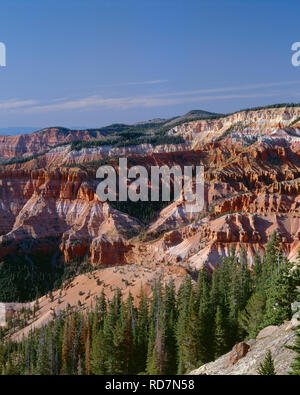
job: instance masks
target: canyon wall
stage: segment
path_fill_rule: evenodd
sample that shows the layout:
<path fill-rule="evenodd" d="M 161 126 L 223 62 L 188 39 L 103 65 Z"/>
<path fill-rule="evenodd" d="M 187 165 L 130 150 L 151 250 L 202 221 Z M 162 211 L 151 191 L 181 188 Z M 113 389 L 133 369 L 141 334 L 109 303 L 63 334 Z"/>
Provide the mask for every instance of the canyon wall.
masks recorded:
<path fill-rule="evenodd" d="M 295 259 L 300 243 L 299 213 L 300 139 L 300 107 L 286 107 L 253 111 L 243 111 L 219 119 L 188 122 L 170 129 L 168 135 L 181 135 L 186 143 L 155 146 L 149 144 L 120 148 L 105 146 L 72 151 L 69 141 L 101 138 L 101 132 L 78 131 L 74 132 L 53 128 L 27 135 L 0 137 L 0 158 L 10 158 L 39 153 L 38 157 L 23 162 L 0 166 L 0 257 L 15 253 L 24 254 L 37 251 L 60 251 L 66 263 L 76 259 L 86 259 L 94 265 L 112 265 L 130 263 L 138 261 L 178 265 L 199 269 L 204 264 L 213 266 L 221 256 L 227 255 L 232 244 L 239 250 L 243 244 L 252 263 L 255 252 L 262 253 L 269 237 L 274 230 L 279 232 L 284 250 L 290 259 Z M 135 217 L 115 209 L 108 203 L 100 203 L 95 193 L 97 182 L 95 176 L 97 165 L 92 162 L 120 156 L 128 157 L 132 163 L 144 165 L 148 168 L 152 165 L 203 165 L 205 169 L 205 208 L 202 213 L 188 214 L 185 202 L 174 202 L 163 209 L 149 225 L 143 224 Z"/>

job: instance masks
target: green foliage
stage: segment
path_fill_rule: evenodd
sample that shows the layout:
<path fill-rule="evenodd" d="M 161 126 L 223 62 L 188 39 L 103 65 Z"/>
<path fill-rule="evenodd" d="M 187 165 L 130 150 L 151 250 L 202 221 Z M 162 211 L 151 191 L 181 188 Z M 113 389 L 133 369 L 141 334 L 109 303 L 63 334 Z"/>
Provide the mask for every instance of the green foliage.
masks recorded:
<path fill-rule="evenodd" d="M 280 325 L 286 319 L 291 318 L 291 304 L 295 299 L 295 288 L 294 279 L 291 272 L 291 266 L 287 263 L 286 263 L 280 267 L 280 273 L 273 275 L 271 285 L 268 289 L 267 293 L 266 306 L 266 311 L 265 318 L 264 322 L 265 326 L 270 325 Z"/>
<path fill-rule="evenodd" d="M 134 146 L 144 144 L 150 144 L 154 146 L 158 145 L 169 144 L 181 144 L 186 141 L 180 136 L 156 135 L 145 135 L 141 132 L 136 132 L 132 133 L 128 132 L 118 135 L 118 136 L 105 139 L 97 140 L 90 140 L 86 141 L 80 140 L 73 141 L 71 144 L 71 151 L 78 151 L 84 148 L 92 148 L 104 146 L 123 147 Z"/>
<path fill-rule="evenodd" d="M 103 290 L 92 311 L 79 312 L 69 306 L 66 311 L 53 315 L 54 320 L 42 328 L 34 330 L 27 338 L 18 343 L 13 343 L 8 336 L 38 317 L 39 305 L 35 304 L 32 312 L 24 310 L 11 320 L 7 328 L 0 331 L 0 370 L 5 374 L 65 374 L 69 375 L 128 374 L 183 374 L 226 353 L 232 346 L 246 337 L 255 337 L 258 330 L 269 324 L 279 324 L 290 317 L 289 305 L 294 296 L 294 290 L 300 281 L 299 270 L 289 266 L 280 249 L 278 235 L 274 234 L 269 241 L 263 259 L 256 255 L 253 270 L 249 269 L 246 252 L 243 247 L 238 254 L 232 247 L 228 257 L 224 258 L 217 264 L 212 273 L 203 268 L 199 273 L 197 283 L 193 283 L 190 276 L 185 276 L 176 295 L 174 281 L 163 286 L 161 279 L 154 282 L 151 299 L 146 298 L 142 288 L 138 299 L 138 303 L 134 303 L 131 293 L 125 301 L 120 291 L 116 291 L 112 300 L 108 303 Z M 260 374 L 275 374 L 271 355 L 267 355 L 265 361 L 259 368 Z M 299 374 L 299 334 L 294 346 L 290 347 L 297 353 L 292 369 L 294 374 Z M 75 264 L 69 275 L 74 275 L 78 268 Z"/>
<path fill-rule="evenodd" d="M 160 211 L 165 207 L 170 204 L 170 202 L 160 201 L 147 201 L 149 202 L 140 201 L 134 202 L 129 200 L 125 202 L 117 201 L 115 202 L 111 201 L 110 204 L 114 208 L 140 220 L 144 225 L 148 224 L 157 217 Z"/>
<path fill-rule="evenodd" d="M 0 267 L 0 300 L 3 302 L 23 302 L 32 300 L 46 293 L 55 286 L 55 284 L 61 276 L 63 271 L 62 267 L 56 267 L 52 265 L 52 256 L 48 255 L 35 255 L 25 254 L 21 256 L 17 255 L 8 255 L 1 260 Z"/>
<path fill-rule="evenodd" d="M 215 329 L 214 333 L 215 335 L 214 350 L 215 354 L 214 355 L 214 359 L 218 359 L 217 358 L 225 353 L 227 349 L 226 338 L 226 321 L 221 307 L 217 305 L 217 308 L 215 320 Z"/>
<path fill-rule="evenodd" d="M 242 109 L 234 113 L 236 113 L 246 111 L 246 112 L 262 110 L 269 109 L 283 108 L 285 107 L 290 108 L 299 107 L 300 105 L 299 103 L 277 103 L 279 104 L 274 104 L 265 106 L 255 107 L 250 108 Z"/>
<path fill-rule="evenodd" d="M 297 118 L 293 121 L 290 123 L 289 127 L 291 127 L 299 122 L 300 122 L 300 117 Z"/>
<path fill-rule="evenodd" d="M 1 302 L 27 302 L 46 294 L 51 290 L 59 288 L 65 281 L 78 275 L 96 269 L 89 264 L 78 259 L 66 264 L 59 260 L 59 256 L 48 254 L 34 254 L 36 255 L 21 253 L 23 254 L 7 255 L 0 261 L 0 298 Z"/>
<path fill-rule="evenodd" d="M 273 358 L 270 350 L 267 351 L 267 352 L 264 360 L 262 364 L 261 362 L 257 371 L 259 375 L 276 375 Z"/>
<path fill-rule="evenodd" d="M 250 338 L 255 338 L 258 332 L 263 326 L 265 314 L 265 310 L 266 298 L 264 294 L 258 293 L 254 293 L 250 298 L 247 303 L 245 309 L 240 313 L 239 318 L 239 324 L 242 329 L 248 334 Z"/>
<path fill-rule="evenodd" d="M 296 333 L 296 339 L 294 345 L 289 347 L 288 348 L 294 351 L 295 351 L 296 355 L 292 364 L 291 365 L 292 370 L 289 373 L 292 375 L 300 375 L 300 325 Z"/>
<path fill-rule="evenodd" d="M 240 121 L 237 122 L 224 131 L 222 135 L 218 137 L 215 141 L 218 142 L 226 138 L 227 137 L 231 136 L 231 134 L 242 131 L 245 127 L 245 125 Z"/>

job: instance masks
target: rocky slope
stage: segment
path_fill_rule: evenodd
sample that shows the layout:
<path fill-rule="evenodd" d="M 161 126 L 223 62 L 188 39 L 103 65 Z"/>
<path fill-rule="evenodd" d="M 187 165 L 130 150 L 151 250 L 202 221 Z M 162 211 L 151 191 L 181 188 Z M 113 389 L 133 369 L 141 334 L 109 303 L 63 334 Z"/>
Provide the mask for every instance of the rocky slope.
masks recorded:
<path fill-rule="evenodd" d="M 295 357 L 295 352 L 285 347 L 294 345 L 295 338 L 297 327 L 299 323 L 298 319 L 300 318 L 299 312 L 295 312 L 292 320 L 286 322 L 280 326 L 269 326 L 261 330 L 255 339 L 251 339 L 239 344 L 235 345 L 230 352 L 222 356 L 213 362 L 208 363 L 189 373 L 191 375 L 257 375 L 259 366 L 264 360 L 267 351 L 270 350 L 273 358 L 276 375 L 285 375 L 289 373 L 291 364 Z M 300 303 L 294 302 L 294 310 L 300 307 Z"/>
<path fill-rule="evenodd" d="M 73 280 L 69 280 L 64 283 L 61 289 L 53 292 L 52 297 L 48 294 L 30 303 L 4 303 L 7 318 L 15 316 L 15 313 L 23 309 L 27 309 L 34 310 L 34 306 L 38 306 L 35 316 L 30 319 L 25 327 L 16 331 L 12 336 L 12 340 L 21 340 L 23 336 L 27 336 L 31 331 L 44 325 L 69 307 L 83 311 L 87 311 L 95 306 L 96 300 L 100 296 L 103 289 L 108 302 L 112 300 L 116 289 L 120 290 L 126 299 L 129 293 L 133 296 L 136 303 L 138 303 L 138 296 L 142 288 L 144 294 L 150 297 L 152 294 L 152 286 L 157 279 L 161 278 L 163 284 L 167 284 L 172 279 L 177 290 L 181 282 L 187 273 L 184 269 L 170 266 L 166 267 L 160 265 L 134 264 L 132 265 L 109 267 L 95 270 L 89 273 L 80 275 Z"/>
<path fill-rule="evenodd" d="M 262 330 L 256 339 L 252 339 L 242 344 L 235 346 L 234 350 L 226 354 L 215 361 L 202 366 L 189 374 L 194 375 L 258 375 L 257 371 L 259 364 L 263 362 L 268 348 L 271 352 L 273 357 L 276 374 L 281 375 L 286 375 L 290 370 L 290 366 L 296 353 L 284 347 L 293 345 L 295 337 L 295 332 L 290 329 L 290 323 L 288 322 L 278 327 L 268 327 Z M 240 352 L 240 359 L 234 363 L 233 354 L 235 354 Z M 249 349 L 245 355 L 241 357 L 246 351 L 249 345 Z"/>

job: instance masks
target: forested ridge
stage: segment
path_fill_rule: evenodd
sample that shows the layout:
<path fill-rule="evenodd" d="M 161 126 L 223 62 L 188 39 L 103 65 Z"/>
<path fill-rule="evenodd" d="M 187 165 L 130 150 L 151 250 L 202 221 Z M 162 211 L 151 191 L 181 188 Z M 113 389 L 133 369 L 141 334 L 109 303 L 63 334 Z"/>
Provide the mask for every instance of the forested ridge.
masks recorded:
<path fill-rule="evenodd" d="M 19 327 L 25 326 L 26 312 L 10 320 L 8 328 L 1 329 L 0 368 L 3 374 L 97 375 L 102 374 L 183 374 L 207 362 L 214 360 L 232 348 L 235 343 L 256 335 L 260 329 L 268 325 L 278 325 L 291 317 L 290 303 L 296 300 L 296 286 L 300 285 L 299 260 L 293 264 L 288 262 L 280 249 L 278 235 L 274 233 L 267 246 L 263 257 L 256 256 L 254 264 L 250 270 L 244 249 L 238 253 L 232 248 L 230 256 L 221 260 L 212 273 L 204 269 L 199 272 L 197 283 L 187 276 L 176 293 L 173 281 L 164 286 L 160 278 L 153 284 L 153 297 L 147 298 L 142 289 L 135 302 L 131 294 L 125 301 L 118 289 L 111 301 L 107 301 L 103 290 L 90 312 L 84 312 L 70 307 L 56 316 L 53 311 L 53 320 L 45 326 L 30 333 L 28 337 L 17 343 L 10 340 L 10 335 Z M 37 303 L 33 315 L 39 308 Z"/>

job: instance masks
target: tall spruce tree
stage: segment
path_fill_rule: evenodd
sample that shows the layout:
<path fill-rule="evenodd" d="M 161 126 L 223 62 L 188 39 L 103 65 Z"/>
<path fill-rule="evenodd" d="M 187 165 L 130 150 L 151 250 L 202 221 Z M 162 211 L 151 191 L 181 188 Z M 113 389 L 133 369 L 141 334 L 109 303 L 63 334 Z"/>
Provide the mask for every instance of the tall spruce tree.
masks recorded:
<path fill-rule="evenodd" d="M 198 282 L 197 286 L 198 290 L 197 292 L 198 296 L 195 302 L 198 309 L 198 320 L 199 352 L 198 359 L 203 363 L 209 362 L 213 359 L 214 355 L 214 340 L 212 335 L 213 331 L 213 325 L 214 321 L 213 316 L 213 312 L 210 294 L 210 281 L 208 273 L 206 267 L 199 272 Z"/>
<path fill-rule="evenodd" d="M 192 370 L 205 362 L 199 360 L 200 354 L 199 322 L 199 313 L 198 308 L 193 290 L 192 289 L 190 296 L 189 304 L 190 306 L 187 325 L 185 326 L 183 334 L 179 348 L 179 369 L 178 373 L 182 374 Z"/>
<path fill-rule="evenodd" d="M 178 374 L 183 374 L 185 371 L 185 356 L 183 350 L 183 343 L 185 340 L 185 335 L 189 321 L 191 310 L 192 305 L 190 304 L 191 296 L 193 289 L 192 283 L 190 277 L 185 277 L 179 289 L 177 297 L 177 312 L 178 316 L 176 328 L 176 340 L 178 353 L 177 356 L 177 370 Z M 194 309 L 197 310 L 197 304 Z"/>
<path fill-rule="evenodd" d="M 214 359 L 216 359 L 227 351 L 228 347 L 226 341 L 226 334 L 225 327 L 226 329 L 226 324 L 223 312 L 221 307 L 219 306 L 218 305 L 215 319 L 214 340 Z"/>
<path fill-rule="evenodd" d="M 291 304 L 295 299 L 296 295 L 296 291 L 294 279 L 293 274 L 291 270 L 291 263 L 290 265 L 285 258 L 282 263 L 278 263 L 279 267 L 279 274 L 278 272 L 272 275 L 272 278 L 269 286 L 266 291 L 267 296 L 266 305 L 266 311 L 265 318 L 264 322 L 265 326 L 270 325 L 278 325 L 282 324 L 285 319 L 291 319 Z"/>
<path fill-rule="evenodd" d="M 137 372 L 140 373 L 145 372 L 146 369 L 147 353 L 149 337 L 149 323 L 148 312 L 149 308 L 148 303 L 148 299 L 144 293 L 143 288 L 141 288 L 139 296 L 138 318 L 137 322 L 136 341 L 136 347 L 138 351 L 136 356 L 137 364 L 137 368 L 138 366 Z"/>
<path fill-rule="evenodd" d="M 102 375 L 106 374 L 106 365 L 105 360 L 106 362 L 105 347 L 106 347 L 105 342 L 105 338 L 103 333 L 103 329 L 100 329 L 98 333 L 94 335 L 92 343 L 91 354 L 91 359 L 90 364 L 91 374 L 96 375 Z"/>
<path fill-rule="evenodd" d="M 289 347 L 288 348 L 294 351 L 295 351 L 296 354 L 294 360 L 291 365 L 291 369 L 292 369 L 289 373 L 289 374 L 294 375 L 300 375 L 300 324 L 296 333 L 296 337 L 294 345 Z"/>
<path fill-rule="evenodd" d="M 268 350 L 266 354 L 265 358 L 263 362 L 259 364 L 259 367 L 257 371 L 259 375 L 276 375 L 273 358 L 270 350 Z"/>

